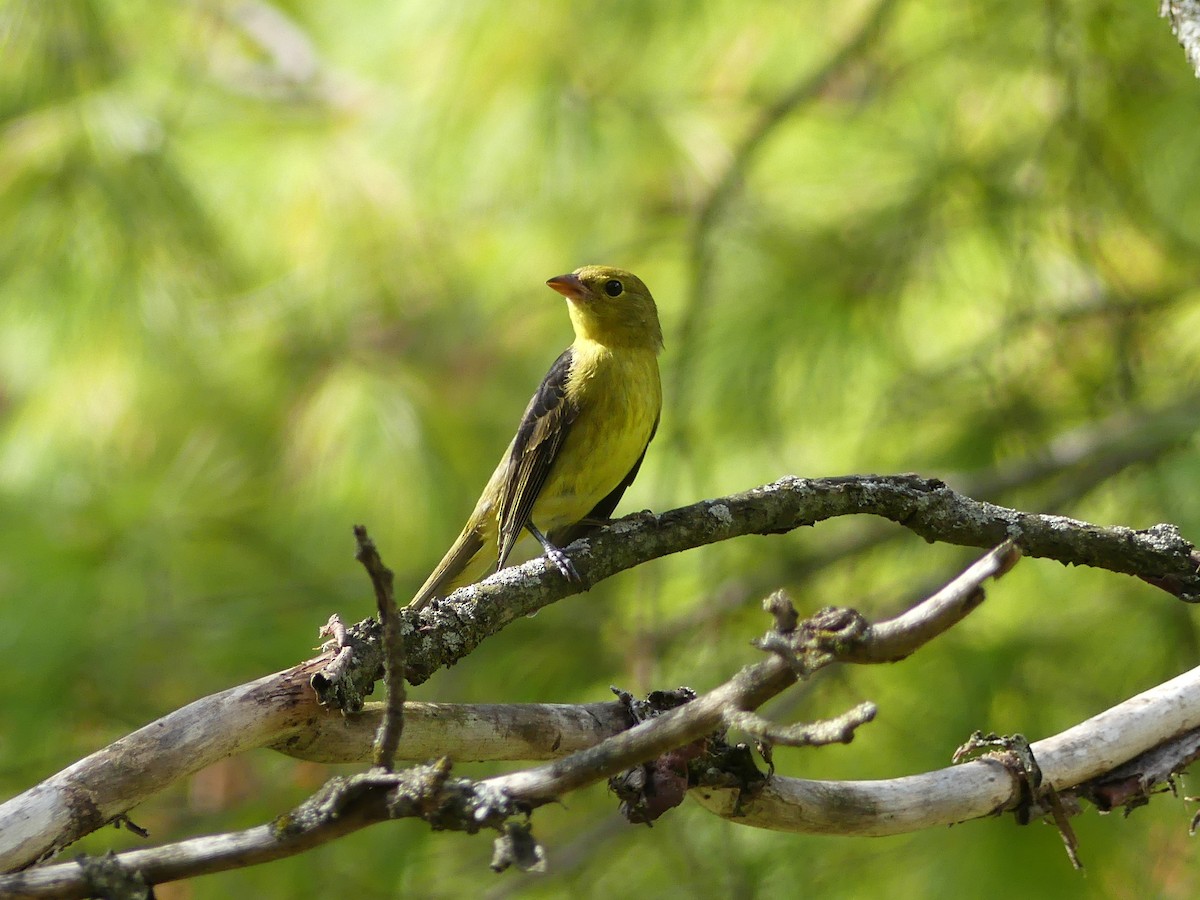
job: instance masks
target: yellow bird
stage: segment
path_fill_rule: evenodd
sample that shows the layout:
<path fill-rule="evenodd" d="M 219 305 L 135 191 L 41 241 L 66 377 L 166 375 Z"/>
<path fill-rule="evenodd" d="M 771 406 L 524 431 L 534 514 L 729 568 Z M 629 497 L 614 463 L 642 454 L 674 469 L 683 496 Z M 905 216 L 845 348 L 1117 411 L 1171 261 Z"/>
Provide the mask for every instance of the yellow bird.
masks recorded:
<path fill-rule="evenodd" d="M 555 361 L 527 407 L 513 441 L 491 477 L 459 537 L 408 606 L 417 610 L 458 588 L 473 583 L 502 567 L 524 532 L 531 534 L 563 575 L 578 582 L 579 575 L 561 549 L 594 525 L 607 520 L 637 473 L 660 420 L 661 388 L 657 357 L 662 348 L 662 334 L 655 303 L 645 285 L 631 273 L 609 266 L 585 266 L 570 274 L 550 278 L 546 284 L 566 298 L 576 340 Z"/>

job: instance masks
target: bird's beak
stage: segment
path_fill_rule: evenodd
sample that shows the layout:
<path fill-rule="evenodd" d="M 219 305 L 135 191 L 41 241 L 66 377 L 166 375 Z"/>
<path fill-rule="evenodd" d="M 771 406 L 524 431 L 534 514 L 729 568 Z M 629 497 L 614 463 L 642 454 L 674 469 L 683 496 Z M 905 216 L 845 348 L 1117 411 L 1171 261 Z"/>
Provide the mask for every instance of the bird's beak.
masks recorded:
<path fill-rule="evenodd" d="M 573 273 L 557 276 L 549 279 L 546 284 L 569 300 L 582 300 L 586 294 L 586 288 L 578 276 Z"/>

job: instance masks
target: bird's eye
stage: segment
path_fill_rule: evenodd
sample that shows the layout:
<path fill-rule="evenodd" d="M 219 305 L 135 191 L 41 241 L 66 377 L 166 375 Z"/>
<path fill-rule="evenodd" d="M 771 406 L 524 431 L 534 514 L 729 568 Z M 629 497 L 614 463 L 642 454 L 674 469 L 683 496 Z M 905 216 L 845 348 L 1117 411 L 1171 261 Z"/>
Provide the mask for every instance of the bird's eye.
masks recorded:
<path fill-rule="evenodd" d="M 622 283 L 616 279 L 611 279 L 606 281 L 603 287 L 607 295 L 614 298 L 620 296 L 624 290 Z"/>

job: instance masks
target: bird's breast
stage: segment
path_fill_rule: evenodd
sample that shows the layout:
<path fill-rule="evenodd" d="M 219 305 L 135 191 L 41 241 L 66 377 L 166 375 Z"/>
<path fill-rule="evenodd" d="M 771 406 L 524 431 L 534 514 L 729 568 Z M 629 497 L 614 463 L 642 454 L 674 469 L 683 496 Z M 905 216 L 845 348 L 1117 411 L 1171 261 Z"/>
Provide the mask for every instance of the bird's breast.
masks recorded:
<path fill-rule="evenodd" d="M 648 350 L 613 350 L 579 341 L 573 347 L 572 371 L 568 381 L 567 398 L 579 411 L 534 507 L 532 518 L 541 530 L 550 531 L 580 521 L 623 480 L 644 452 L 661 412 L 661 389 L 656 353 Z"/>

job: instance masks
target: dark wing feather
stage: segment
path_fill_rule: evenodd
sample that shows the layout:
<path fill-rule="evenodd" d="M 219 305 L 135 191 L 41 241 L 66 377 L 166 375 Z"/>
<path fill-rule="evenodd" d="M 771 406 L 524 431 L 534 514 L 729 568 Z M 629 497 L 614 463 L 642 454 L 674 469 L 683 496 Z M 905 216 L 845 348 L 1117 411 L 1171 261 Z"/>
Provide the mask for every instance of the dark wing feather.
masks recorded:
<path fill-rule="evenodd" d="M 611 492 L 602 499 L 586 516 L 587 521 L 556 530 L 549 537 L 554 546 L 565 547 L 595 527 L 595 522 L 609 519 L 624 493 L 636 478 L 649 446 L 655 436 L 660 418 L 656 418 L 649 437 L 641 454 L 628 473 Z"/>
<path fill-rule="evenodd" d="M 497 510 L 499 531 L 498 548 L 498 565 L 502 567 L 529 520 L 535 502 L 557 457 L 558 452 L 579 412 L 578 408 L 565 394 L 572 363 L 572 353 L 569 347 L 555 361 L 526 409 L 512 447 L 507 475 Z"/>

